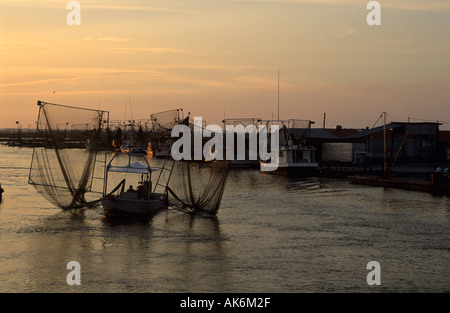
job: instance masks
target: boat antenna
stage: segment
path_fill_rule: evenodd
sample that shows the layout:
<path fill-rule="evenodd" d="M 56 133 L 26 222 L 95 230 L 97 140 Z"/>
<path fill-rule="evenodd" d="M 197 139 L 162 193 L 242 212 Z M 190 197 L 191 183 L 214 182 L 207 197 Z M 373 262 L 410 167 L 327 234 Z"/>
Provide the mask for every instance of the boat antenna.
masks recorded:
<path fill-rule="evenodd" d="M 280 100 L 280 72 L 278 68 L 278 124 L 280 120 L 279 117 L 281 116 L 279 116 Z"/>
<path fill-rule="evenodd" d="M 223 116 L 224 121 L 226 117 L 227 100 L 228 99 L 225 99 L 224 111 Z"/>
<path fill-rule="evenodd" d="M 131 120 L 133 120 L 132 107 L 131 102 L 131 98 L 129 95 L 129 102 L 130 110 Z"/>

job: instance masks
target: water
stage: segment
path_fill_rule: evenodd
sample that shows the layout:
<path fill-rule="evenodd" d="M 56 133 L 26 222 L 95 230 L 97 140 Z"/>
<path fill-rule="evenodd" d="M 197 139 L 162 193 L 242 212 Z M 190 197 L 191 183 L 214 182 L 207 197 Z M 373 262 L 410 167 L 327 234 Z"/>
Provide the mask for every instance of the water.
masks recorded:
<path fill-rule="evenodd" d="M 254 170 L 235 170 L 231 172 L 217 219 L 197 218 L 175 210 L 163 211 L 148 221 L 124 223 L 111 222 L 102 218 L 102 208 L 66 212 L 54 207 L 38 194 L 27 182 L 32 149 L 0 146 L 0 182 L 5 190 L 0 208 L 0 292 L 209 292 L 266 292 L 270 293 L 325 292 L 450 292 L 450 199 L 446 197 L 434 197 L 425 193 L 353 185 L 346 181 L 321 181 L 317 179 L 294 179 L 262 174 Z M 372 260 L 381 264 L 381 286 L 369 286 L 365 280 L 370 271 L 365 267 Z M 77 261 L 81 266 L 81 286 L 67 285 L 66 278 L 70 271 L 65 268 L 69 261 Z"/>

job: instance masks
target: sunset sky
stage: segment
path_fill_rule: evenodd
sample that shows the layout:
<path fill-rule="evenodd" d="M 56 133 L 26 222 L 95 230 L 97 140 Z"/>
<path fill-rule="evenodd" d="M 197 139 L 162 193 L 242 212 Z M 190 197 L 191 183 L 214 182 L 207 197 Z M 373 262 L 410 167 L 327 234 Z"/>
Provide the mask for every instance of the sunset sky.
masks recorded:
<path fill-rule="evenodd" d="M 37 100 L 63 104 L 108 110 L 113 120 L 149 118 L 151 113 L 182 107 L 194 116 L 201 116 L 209 124 L 219 124 L 223 118 L 259 117 L 265 119 L 277 119 L 278 87 L 277 73 L 280 72 L 280 119 L 308 119 L 316 122 L 315 127 L 321 127 L 324 111 L 327 115 L 327 128 L 339 124 L 347 128 L 371 127 L 385 110 L 390 120 L 405 121 L 410 117 L 414 119 L 450 122 L 450 0 L 381 0 L 381 26 L 369 26 L 366 21 L 368 0 L 142 0 L 119 1 L 81 0 L 81 25 L 68 26 L 66 19 L 70 11 L 65 7 L 69 1 L 53 0 L 0 0 L 0 127 L 15 127 L 15 121 L 20 121 L 24 128 L 34 124 L 37 118 Z"/>

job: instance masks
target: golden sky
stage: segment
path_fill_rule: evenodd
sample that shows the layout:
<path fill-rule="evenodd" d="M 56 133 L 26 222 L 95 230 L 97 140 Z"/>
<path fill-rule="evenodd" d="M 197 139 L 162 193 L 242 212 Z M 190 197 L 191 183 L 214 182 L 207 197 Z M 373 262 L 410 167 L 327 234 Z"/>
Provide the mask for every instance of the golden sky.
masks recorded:
<path fill-rule="evenodd" d="M 145 119 L 152 113 L 180 107 L 204 119 L 209 124 L 219 124 L 223 118 L 258 117 L 265 119 L 277 118 L 278 90 L 277 72 L 280 72 L 280 119 L 309 119 L 316 122 L 316 127 L 322 127 L 323 112 L 327 112 L 327 127 L 341 126 L 358 128 L 372 125 L 385 110 L 391 120 L 405 121 L 410 117 L 426 120 L 450 121 L 450 0 L 381 0 L 381 26 L 369 26 L 366 22 L 368 0 L 184 0 L 78 1 L 81 7 L 81 25 L 68 26 L 66 19 L 71 10 L 65 8 L 69 1 L 53 0 L 0 0 L 0 127 L 15 127 L 16 120 L 26 128 L 37 120 L 37 100 L 70 105 L 108 110 L 113 120 L 128 118 Z"/>

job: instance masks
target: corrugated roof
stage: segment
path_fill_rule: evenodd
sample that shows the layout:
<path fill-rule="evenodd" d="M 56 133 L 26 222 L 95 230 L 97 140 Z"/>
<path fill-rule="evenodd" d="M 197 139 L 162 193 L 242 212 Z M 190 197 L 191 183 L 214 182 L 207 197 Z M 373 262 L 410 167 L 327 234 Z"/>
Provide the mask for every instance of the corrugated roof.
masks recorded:
<path fill-rule="evenodd" d="M 373 127 L 375 128 L 361 130 L 358 132 L 354 134 L 347 137 L 348 138 L 361 138 L 374 134 L 381 132 L 384 130 L 384 126 L 379 126 L 377 127 Z M 388 123 L 390 124 L 386 124 L 386 129 L 391 129 L 403 126 L 396 123 Z"/>

